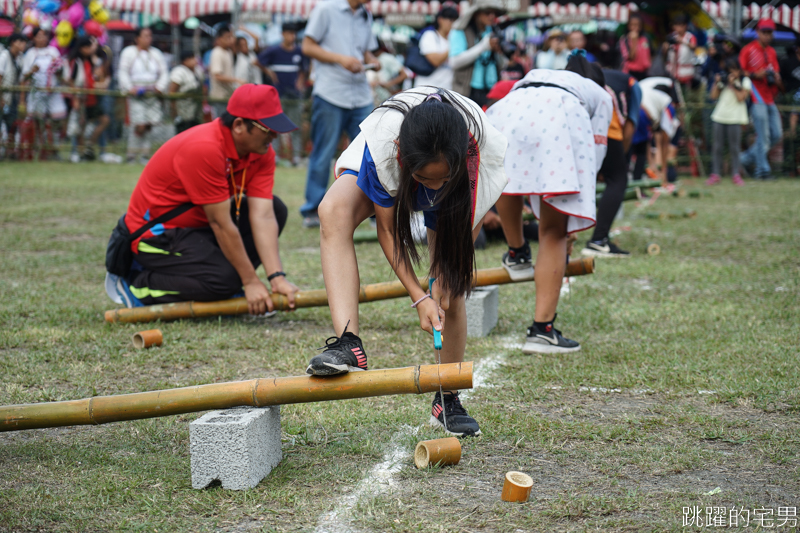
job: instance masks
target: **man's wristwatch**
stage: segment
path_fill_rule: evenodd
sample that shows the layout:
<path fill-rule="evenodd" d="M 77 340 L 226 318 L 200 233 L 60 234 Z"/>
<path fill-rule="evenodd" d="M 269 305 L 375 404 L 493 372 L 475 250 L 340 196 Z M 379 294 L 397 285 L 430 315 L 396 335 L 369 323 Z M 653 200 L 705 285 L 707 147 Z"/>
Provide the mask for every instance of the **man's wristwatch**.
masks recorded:
<path fill-rule="evenodd" d="M 282 271 L 278 271 L 271 274 L 267 277 L 267 280 L 271 282 L 274 278 L 281 276 L 286 277 L 286 273 Z"/>

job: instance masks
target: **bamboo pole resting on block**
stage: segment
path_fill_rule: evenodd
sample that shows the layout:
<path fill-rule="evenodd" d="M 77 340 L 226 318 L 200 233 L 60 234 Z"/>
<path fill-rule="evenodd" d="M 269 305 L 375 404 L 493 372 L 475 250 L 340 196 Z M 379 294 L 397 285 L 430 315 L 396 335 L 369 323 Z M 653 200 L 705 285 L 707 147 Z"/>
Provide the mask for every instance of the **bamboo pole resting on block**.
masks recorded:
<path fill-rule="evenodd" d="M 212 302 L 199 302 L 193 301 L 109 310 L 105 312 L 105 321 L 111 323 L 139 323 L 159 320 L 166 321 L 187 318 L 197 318 L 224 315 L 239 315 L 249 313 L 246 299 L 242 297 L 227 300 Z M 359 296 L 359 302 L 369 302 L 403 297 L 407 295 L 407 291 L 400 281 L 394 281 L 361 286 Z M 533 277 L 513 281 L 503 267 L 488 269 L 477 270 L 473 276 L 473 285 L 477 287 L 528 281 L 532 281 Z M 299 291 L 296 296 L 296 308 L 328 306 L 326 290 Z M 595 268 L 594 258 L 589 257 L 571 260 L 566 267 L 565 276 L 576 276 L 592 274 Z M 280 294 L 271 294 L 275 309 L 284 311 L 289 309 L 286 297 Z M 421 287 L 427 290 L 428 278 L 418 279 Z"/>
<path fill-rule="evenodd" d="M 446 390 L 468 389 L 472 387 L 472 362 L 454 363 L 356 372 L 330 377 L 300 376 L 296 377 L 264 378 L 242 381 L 111 396 L 98 396 L 81 400 L 4 406 L 0 407 L 0 432 L 52 427 L 99 424 L 245 406 L 257 407 L 402 394 L 418 394 Z"/>
<path fill-rule="evenodd" d="M 414 461 L 417 468 L 421 469 L 439 465 L 440 466 L 457 465 L 460 461 L 462 450 L 458 438 L 453 437 L 418 442 L 415 450 Z"/>

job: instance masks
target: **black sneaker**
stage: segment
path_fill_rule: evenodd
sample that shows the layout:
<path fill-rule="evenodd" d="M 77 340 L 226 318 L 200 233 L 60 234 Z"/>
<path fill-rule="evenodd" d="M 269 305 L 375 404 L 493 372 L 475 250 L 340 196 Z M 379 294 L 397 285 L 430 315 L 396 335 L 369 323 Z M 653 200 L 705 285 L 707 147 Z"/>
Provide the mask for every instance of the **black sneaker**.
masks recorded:
<path fill-rule="evenodd" d="M 579 342 L 564 338 L 559 330 L 555 329 L 552 322 L 547 324 L 543 330 L 537 327 L 535 321 L 527 331 L 527 335 L 526 342 L 522 350 L 524 354 L 543 353 L 564 353 L 581 351 Z"/>
<path fill-rule="evenodd" d="M 445 394 L 444 410 L 443 410 L 439 392 L 436 392 L 432 404 L 432 415 L 430 419 L 430 424 L 444 429 L 446 433 L 459 437 L 464 436 L 476 436 L 481 434 L 479 426 L 475 419 L 470 416 L 461 404 L 458 392 L 450 394 Z M 445 419 L 446 418 L 447 425 L 445 428 Z"/>
<path fill-rule="evenodd" d="M 528 279 L 532 279 L 534 275 L 534 271 L 532 263 L 530 245 L 526 242 L 524 247 L 520 250 L 516 251 L 510 248 L 503 256 L 502 261 L 502 265 L 508 273 L 512 280 L 517 281 Z"/>
<path fill-rule="evenodd" d="M 614 243 L 607 238 L 600 241 L 589 241 L 581 253 L 588 256 L 599 257 L 627 258 L 630 257 L 630 253 L 621 249 Z"/>
<path fill-rule="evenodd" d="M 345 329 L 341 337 L 329 337 L 326 341 L 326 347 L 320 348 L 324 352 L 312 358 L 305 373 L 318 376 L 326 376 L 343 374 L 353 371 L 367 371 L 367 357 L 360 338 Z"/>

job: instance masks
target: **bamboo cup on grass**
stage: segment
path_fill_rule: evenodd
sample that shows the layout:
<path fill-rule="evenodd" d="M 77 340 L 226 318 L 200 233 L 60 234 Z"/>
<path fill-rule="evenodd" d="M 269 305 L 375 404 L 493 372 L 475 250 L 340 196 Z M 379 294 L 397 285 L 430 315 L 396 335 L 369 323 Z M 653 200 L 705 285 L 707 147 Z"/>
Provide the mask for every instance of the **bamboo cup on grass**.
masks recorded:
<path fill-rule="evenodd" d="M 514 471 L 509 471 L 505 476 L 504 484 L 501 496 L 501 500 L 509 502 L 527 502 L 529 498 L 533 483 L 532 478 L 526 474 Z"/>
<path fill-rule="evenodd" d="M 437 465 L 441 466 L 454 465 L 459 463 L 461 456 L 461 446 L 459 440 L 455 437 L 445 438 L 419 442 L 415 448 L 414 459 L 415 464 L 418 469 L 426 468 Z"/>
<path fill-rule="evenodd" d="M 153 329 L 135 333 L 132 338 L 132 341 L 135 348 L 142 349 L 149 348 L 153 346 L 161 346 L 163 341 L 163 336 L 160 329 Z"/>

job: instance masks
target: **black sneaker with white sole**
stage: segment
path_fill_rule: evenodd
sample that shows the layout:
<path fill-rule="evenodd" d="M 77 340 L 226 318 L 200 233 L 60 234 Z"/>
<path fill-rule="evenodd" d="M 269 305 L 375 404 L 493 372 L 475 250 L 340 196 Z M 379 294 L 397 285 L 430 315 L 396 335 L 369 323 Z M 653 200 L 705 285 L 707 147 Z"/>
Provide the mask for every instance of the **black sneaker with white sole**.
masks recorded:
<path fill-rule="evenodd" d="M 444 394 L 444 408 L 442 405 L 440 393 L 436 392 L 432 404 L 432 414 L 430 420 L 431 425 L 440 427 L 444 429 L 446 433 L 459 437 L 466 436 L 476 436 L 481 434 L 479 426 L 475 419 L 470 416 L 462 405 L 460 401 L 458 392 Z"/>
<path fill-rule="evenodd" d="M 614 243 L 607 238 L 600 241 L 589 241 L 581 253 L 588 256 L 599 257 L 627 258 L 630 257 L 630 253 L 621 249 Z"/>
<path fill-rule="evenodd" d="M 341 337 L 329 337 L 326 341 L 326 347 L 320 348 L 324 352 L 312 358 L 305 373 L 317 376 L 327 376 L 343 374 L 353 371 L 367 371 L 367 357 L 360 338 L 345 329 Z"/>
<path fill-rule="evenodd" d="M 538 353 L 563 353 L 576 352 L 580 350 L 580 344 L 576 341 L 564 338 L 560 331 L 553 327 L 553 322 L 548 323 L 541 329 L 535 322 L 527 330 L 527 335 L 526 342 L 522 349 L 523 353 L 529 354 Z"/>
<path fill-rule="evenodd" d="M 526 242 L 522 248 L 515 249 L 510 247 L 506 253 L 502 256 L 502 265 L 508 273 L 511 279 L 515 281 L 528 279 L 532 279 L 534 275 L 530 245 Z"/>

